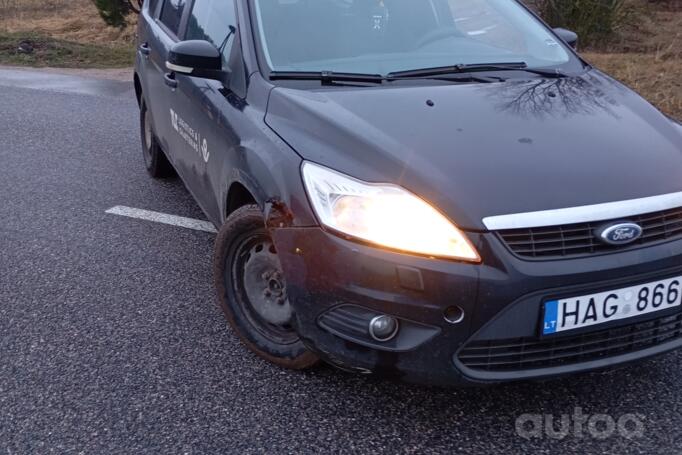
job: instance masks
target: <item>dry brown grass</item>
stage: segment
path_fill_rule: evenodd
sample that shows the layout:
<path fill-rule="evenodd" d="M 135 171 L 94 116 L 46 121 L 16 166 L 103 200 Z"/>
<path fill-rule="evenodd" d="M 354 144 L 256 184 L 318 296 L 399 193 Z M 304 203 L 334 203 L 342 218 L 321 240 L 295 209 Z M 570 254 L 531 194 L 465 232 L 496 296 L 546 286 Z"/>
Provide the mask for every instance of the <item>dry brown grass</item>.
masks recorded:
<path fill-rule="evenodd" d="M 134 42 L 134 26 L 121 29 L 106 26 L 101 19 L 96 9 L 90 0 L 0 0 L 0 31 L 12 33 L 23 32 L 38 32 L 56 39 L 88 44 L 116 44 L 120 45 Z"/>
<path fill-rule="evenodd" d="M 615 40 L 607 46 L 591 50 L 583 54 L 591 63 L 622 81 L 638 92 L 666 113 L 682 120 L 682 1 L 672 0 L 659 9 L 651 10 L 653 3 L 641 7 L 649 9 L 648 14 L 643 14 L 640 21 L 626 30 Z"/>
<path fill-rule="evenodd" d="M 90 0 L 0 0 L 0 63 L 14 65 L 83 68 L 128 67 L 134 62 L 134 26 L 120 29 L 106 26 Z M 24 41 L 29 41 L 35 49 L 30 55 L 16 52 L 19 44 Z"/>
<path fill-rule="evenodd" d="M 637 21 L 627 26 L 613 39 L 594 48 L 605 52 L 634 53 L 664 53 L 671 57 L 682 58 L 682 2 L 676 7 L 671 4 L 655 7 L 663 9 L 656 9 L 650 4 L 644 4 L 640 6 L 640 13 Z"/>

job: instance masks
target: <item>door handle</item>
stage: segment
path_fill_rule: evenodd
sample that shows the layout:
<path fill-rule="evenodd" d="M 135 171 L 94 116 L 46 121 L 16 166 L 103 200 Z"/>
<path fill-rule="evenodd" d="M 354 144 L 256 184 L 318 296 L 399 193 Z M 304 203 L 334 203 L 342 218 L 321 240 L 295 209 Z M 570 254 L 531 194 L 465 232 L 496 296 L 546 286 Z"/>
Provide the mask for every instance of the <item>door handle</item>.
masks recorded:
<path fill-rule="evenodd" d="M 164 81 L 167 86 L 173 89 L 176 89 L 178 85 L 178 81 L 176 80 L 175 75 L 174 73 L 166 73 L 164 76 Z"/>
<path fill-rule="evenodd" d="M 149 56 L 151 52 L 151 48 L 150 48 L 148 43 L 143 43 L 138 48 L 141 54 L 145 56 Z"/>

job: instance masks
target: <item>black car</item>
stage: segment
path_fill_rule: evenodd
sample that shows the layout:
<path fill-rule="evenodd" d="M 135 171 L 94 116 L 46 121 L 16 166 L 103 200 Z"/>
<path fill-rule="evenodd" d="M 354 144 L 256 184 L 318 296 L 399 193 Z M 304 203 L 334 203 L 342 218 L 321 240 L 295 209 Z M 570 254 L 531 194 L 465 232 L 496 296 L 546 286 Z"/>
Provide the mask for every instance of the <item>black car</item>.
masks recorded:
<path fill-rule="evenodd" d="M 578 37 L 570 31 L 549 28 L 519 1 L 510 0 L 147 0 L 141 15 L 135 77 L 145 163 L 153 178 L 177 172 L 217 230 L 213 273 L 219 302 L 231 326 L 249 348 L 271 362 L 293 369 L 308 368 L 321 359 L 343 369 L 432 384 L 479 384 L 553 376 L 614 366 L 669 351 L 682 346 L 682 125 L 662 114 L 628 88 L 587 64 L 574 50 Z"/>

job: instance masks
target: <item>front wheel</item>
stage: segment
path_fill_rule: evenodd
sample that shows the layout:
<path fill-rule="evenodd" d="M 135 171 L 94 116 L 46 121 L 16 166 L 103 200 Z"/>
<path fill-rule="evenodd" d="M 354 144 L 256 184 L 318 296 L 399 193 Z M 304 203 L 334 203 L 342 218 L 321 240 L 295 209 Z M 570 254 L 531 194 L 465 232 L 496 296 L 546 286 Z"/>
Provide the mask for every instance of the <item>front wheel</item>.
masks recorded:
<path fill-rule="evenodd" d="M 262 213 L 257 205 L 248 205 L 237 210 L 229 217 L 219 233 L 216 242 L 214 261 L 214 278 L 220 305 L 229 323 L 243 342 L 258 355 L 273 363 L 287 368 L 300 370 L 313 366 L 318 360 L 317 356 L 307 349 L 292 326 L 293 311 L 288 299 L 283 271 L 274 245 L 265 227 Z"/>

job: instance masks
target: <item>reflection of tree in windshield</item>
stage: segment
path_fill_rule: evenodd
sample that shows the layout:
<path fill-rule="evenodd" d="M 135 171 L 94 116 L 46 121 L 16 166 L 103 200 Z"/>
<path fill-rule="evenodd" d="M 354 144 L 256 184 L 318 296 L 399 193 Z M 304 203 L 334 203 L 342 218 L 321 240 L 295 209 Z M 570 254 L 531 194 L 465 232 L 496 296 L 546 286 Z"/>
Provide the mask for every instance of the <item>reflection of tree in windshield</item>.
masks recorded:
<path fill-rule="evenodd" d="M 613 90 L 623 90 L 620 86 L 610 79 L 592 73 L 588 73 L 578 77 L 570 77 L 555 79 L 542 79 L 527 81 L 511 81 L 496 86 L 494 91 L 485 86 L 487 93 L 489 97 L 500 98 L 496 108 L 518 115 L 529 115 L 539 117 L 548 116 L 569 116 L 579 114 L 594 114 L 600 111 L 605 112 L 615 117 L 613 108 L 619 104 L 609 93 Z"/>

